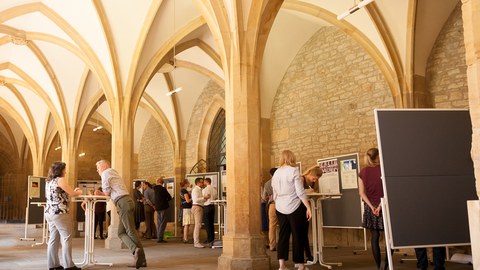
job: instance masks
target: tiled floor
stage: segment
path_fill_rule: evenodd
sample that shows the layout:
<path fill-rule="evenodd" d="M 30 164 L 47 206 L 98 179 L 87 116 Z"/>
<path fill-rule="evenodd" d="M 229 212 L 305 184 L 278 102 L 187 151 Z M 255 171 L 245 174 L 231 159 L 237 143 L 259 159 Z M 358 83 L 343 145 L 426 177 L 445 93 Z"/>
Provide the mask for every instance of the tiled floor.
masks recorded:
<path fill-rule="evenodd" d="M 193 244 L 184 244 L 178 239 L 172 239 L 167 243 L 160 244 L 150 240 L 143 240 L 149 268 L 140 269 L 170 269 L 174 270 L 187 269 L 217 269 L 217 260 L 221 253 L 222 249 L 199 249 L 193 248 Z M 31 247 L 33 242 L 22 241 L 18 238 L 23 234 L 22 227 L 0 224 L 0 269 L 13 269 L 17 270 L 30 269 L 46 269 L 46 245 Z M 333 269 L 345 270 L 354 269 L 364 270 L 375 269 L 373 260 L 370 251 L 353 254 L 353 248 L 327 248 L 325 252 L 326 261 L 332 261 L 342 262 L 342 266 L 334 266 Z M 109 250 L 104 248 L 103 240 L 95 240 L 95 259 L 99 262 L 112 262 L 114 267 L 92 266 L 87 269 L 133 269 L 126 266 L 134 260 L 128 250 Z M 409 269 L 416 269 L 414 260 L 400 263 L 400 259 L 405 257 L 401 254 L 394 254 L 394 269 L 404 270 Z M 75 238 L 73 250 L 74 261 L 79 262 L 83 260 L 83 238 Z M 465 265 L 447 262 L 447 270 L 470 270 L 474 268 L 470 265 Z M 275 252 L 266 251 L 271 259 L 271 269 L 278 269 L 278 263 Z M 327 269 L 318 265 L 308 267 L 312 270 Z M 290 269 L 294 269 L 292 261 L 286 263 Z"/>

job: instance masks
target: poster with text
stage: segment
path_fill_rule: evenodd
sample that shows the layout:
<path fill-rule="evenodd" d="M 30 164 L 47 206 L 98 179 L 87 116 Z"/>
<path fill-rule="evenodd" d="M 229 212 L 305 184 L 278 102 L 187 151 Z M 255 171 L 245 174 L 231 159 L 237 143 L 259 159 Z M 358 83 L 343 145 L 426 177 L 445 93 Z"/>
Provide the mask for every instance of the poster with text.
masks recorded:
<path fill-rule="evenodd" d="M 40 178 L 31 177 L 30 180 L 30 198 L 40 198 Z"/>
<path fill-rule="evenodd" d="M 339 168 L 337 159 L 327 159 L 325 160 L 317 160 L 317 163 L 322 170 L 323 174 L 319 181 L 319 193 L 340 194 L 339 179 Z"/>
<path fill-rule="evenodd" d="M 357 167 L 356 160 L 354 159 L 348 159 L 346 160 L 341 160 L 340 163 L 341 163 L 340 170 L 342 186 L 342 189 L 353 189 L 358 188 L 358 180 Z"/>

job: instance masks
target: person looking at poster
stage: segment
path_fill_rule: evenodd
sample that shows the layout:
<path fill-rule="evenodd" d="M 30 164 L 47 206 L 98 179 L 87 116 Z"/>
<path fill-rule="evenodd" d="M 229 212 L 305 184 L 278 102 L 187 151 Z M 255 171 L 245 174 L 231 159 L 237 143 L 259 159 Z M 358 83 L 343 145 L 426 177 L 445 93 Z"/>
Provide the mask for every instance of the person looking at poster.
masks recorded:
<path fill-rule="evenodd" d="M 365 159 L 366 165 L 360 172 L 358 181 L 359 187 L 359 194 L 364 203 L 363 227 L 370 230 L 371 234 L 371 243 L 372 253 L 378 269 L 381 267 L 381 257 L 379 243 L 380 239 L 380 235 L 384 228 L 381 205 L 380 201 L 383 196 L 383 186 L 381 178 L 381 170 L 379 160 L 379 152 L 377 148 L 371 148 L 366 152 Z M 384 269 L 388 269 L 388 261 L 386 257 Z"/>
<path fill-rule="evenodd" d="M 58 161 L 52 164 L 49 170 L 45 188 L 46 205 L 45 210 L 45 218 L 49 226 L 50 236 L 48 242 L 47 255 L 47 265 L 50 270 L 56 270 L 65 269 L 72 270 L 81 269 L 74 264 L 72 257 L 72 246 L 73 224 L 71 215 L 69 213 L 69 205 L 70 203 L 69 196 L 78 196 L 82 194 L 82 190 L 79 188 L 72 189 L 64 178 L 66 171 L 66 163 Z M 60 243 L 62 247 L 62 253 L 65 264 L 62 266 L 59 259 L 59 253 Z"/>
<path fill-rule="evenodd" d="M 318 165 L 314 165 L 308 169 L 303 173 L 301 177 L 306 193 L 318 192 L 318 186 L 319 188 L 318 182 L 323 173 L 322 169 Z M 309 225 L 309 221 L 306 220 L 304 229 L 306 232 L 305 237 L 306 235 L 305 241 L 304 239 L 305 248 L 306 264 L 309 265 L 313 264 L 313 260 L 314 260 L 313 256 L 311 252 L 308 236 Z"/>

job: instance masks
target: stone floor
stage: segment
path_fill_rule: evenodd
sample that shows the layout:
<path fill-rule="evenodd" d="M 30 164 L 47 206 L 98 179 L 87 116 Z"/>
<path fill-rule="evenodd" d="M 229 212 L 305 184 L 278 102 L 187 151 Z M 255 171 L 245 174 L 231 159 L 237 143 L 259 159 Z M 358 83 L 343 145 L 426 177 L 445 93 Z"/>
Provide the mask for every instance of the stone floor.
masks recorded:
<path fill-rule="evenodd" d="M 193 244 L 184 244 L 178 239 L 171 239 L 166 243 L 159 244 L 151 240 L 143 240 L 148 263 L 148 269 L 170 269 L 174 270 L 187 269 L 217 269 L 217 260 L 221 253 L 222 249 L 199 249 L 193 248 Z M 28 270 L 33 269 L 46 269 L 46 245 L 31 247 L 34 242 L 18 240 L 24 232 L 22 227 L 0 224 L 0 269 Z M 334 266 L 333 269 L 345 270 L 354 269 L 364 270 L 375 269 L 373 260 L 370 251 L 359 252 L 355 255 L 352 248 L 326 248 L 324 257 L 327 262 L 342 262 L 342 266 Z M 127 250 L 109 250 L 104 248 L 103 240 L 95 240 L 95 259 L 99 262 L 112 262 L 114 267 L 92 266 L 87 269 L 133 269 L 126 266 L 132 261 L 132 257 Z M 394 256 L 394 269 L 415 269 L 415 261 L 407 261 L 400 263 L 401 258 L 409 258 L 397 253 Z M 79 262 L 83 260 L 83 238 L 75 238 L 73 249 L 74 261 Z M 447 262 L 446 268 L 450 270 L 472 270 L 473 266 Z M 275 252 L 266 251 L 271 259 L 271 269 L 278 269 L 278 263 Z M 307 267 L 312 270 L 327 269 L 318 265 Z M 291 261 L 286 263 L 289 269 L 295 269 Z"/>

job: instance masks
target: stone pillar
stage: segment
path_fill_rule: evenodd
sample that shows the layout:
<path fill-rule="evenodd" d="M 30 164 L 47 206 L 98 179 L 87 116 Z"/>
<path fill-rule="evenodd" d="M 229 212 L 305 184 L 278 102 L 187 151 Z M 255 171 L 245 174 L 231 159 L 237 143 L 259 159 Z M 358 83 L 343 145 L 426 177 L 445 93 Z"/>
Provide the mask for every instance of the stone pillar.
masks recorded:
<path fill-rule="evenodd" d="M 117 101 L 113 117 L 112 134 L 112 154 L 111 167 L 116 170 L 123 179 L 128 191 L 133 190 L 132 183 L 133 141 L 133 123 L 132 118 L 129 113 L 128 106 L 122 107 L 123 102 Z M 118 237 L 118 232 L 117 230 L 119 222 L 119 218 L 114 205 L 112 205 L 111 214 L 111 223 L 108 229 L 109 236 L 105 243 L 105 248 L 112 249 L 121 249 L 127 248 Z"/>
<path fill-rule="evenodd" d="M 472 148 L 471 153 L 474 166 L 474 170 L 476 181 L 476 185 L 477 197 L 480 193 L 480 33 L 477 28 L 480 24 L 480 0 L 462 0 L 462 12 L 464 31 L 464 35 L 466 54 L 467 74 L 469 97 L 469 106 L 473 132 L 472 135 Z M 470 229 L 470 234 L 472 246 L 472 253 L 474 264 L 474 269 L 480 269 L 480 230 L 479 223 L 480 209 L 478 201 L 469 201 L 468 206 Z"/>
<path fill-rule="evenodd" d="M 236 0 L 206 1 L 202 3 L 211 10 L 215 10 L 215 14 L 206 14 L 212 16 L 218 24 L 210 26 L 216 28 L 215 35 L 220 39 L 222 60 L 226 80 L 225 93 L 226 122 L 227 200 L 227 232 L 223 239 L 223 252 L 218 261 L 218 269 L 270 269 L 270 259 L 266 253 L 266 243 L 261 231 L 260 198 L 261 177 L 260 116 L 259 72 L 267 37 L 275 17 L 283 1 L 279 0 L 266 0 L 252 1 L 245 5 Z M 207 21 L 212 21 L 210 16 Z"/>

